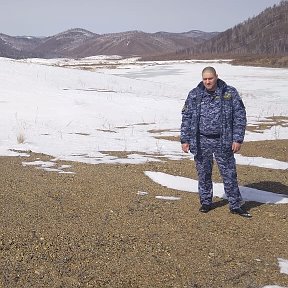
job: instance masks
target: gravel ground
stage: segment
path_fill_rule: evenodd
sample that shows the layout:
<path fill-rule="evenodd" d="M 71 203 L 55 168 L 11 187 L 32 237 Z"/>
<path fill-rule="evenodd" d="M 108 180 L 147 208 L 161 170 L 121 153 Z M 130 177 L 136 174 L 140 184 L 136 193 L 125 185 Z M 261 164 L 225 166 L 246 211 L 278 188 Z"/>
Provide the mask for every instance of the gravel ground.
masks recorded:
<path fill-rule="evenodd" d="M 268 285 L 288 286 L 288 275 L 280 272 L 277 258 L 288 259 L 288 240 L 287 205 L 273 205 L 250 202 L 245 207 L 254 215 L 251 220 L 229 213 L 227 202 L 218 198 L 214 199 L 216 208 L 207 214 L 199 213 L 199 201 L 197 193 L 187 193 L 163 187 L 153 182 L 145 175 L 144 171 L 158 171 L 188 177 L 196 177 L 193 160 L 157 162 L 143 165 L 91 165 L 74 162 L 70 163 L 59 161 L 59 165 L 70 164 L 74 174 L 64 174 L 49 172 L 30 166 L 23 166 L 22 161 L 32 161 L 39 158 L 43 161 L 53 159 L 46 155 L 33 154 L 29 157 L 0 157 L 1 187 L 0 276 L 0 288 L 30 287 L 148 287 L 233 288 L 258 288 Z M 287 171 L 260 168 L 248 166 L 238 166 L 239 184 L 288 195 Z M 287 161 L 287 140 L 244 143 L 242 154 L 267 157 Z M 173 196 L 182 197 L 179 201 L 158 200 L 155 196 Z M 214 181 L 220 181 L 219 173 L 214 169 Z M 144 196 L 139 195 L 139 191 L 149 192 Z"/>

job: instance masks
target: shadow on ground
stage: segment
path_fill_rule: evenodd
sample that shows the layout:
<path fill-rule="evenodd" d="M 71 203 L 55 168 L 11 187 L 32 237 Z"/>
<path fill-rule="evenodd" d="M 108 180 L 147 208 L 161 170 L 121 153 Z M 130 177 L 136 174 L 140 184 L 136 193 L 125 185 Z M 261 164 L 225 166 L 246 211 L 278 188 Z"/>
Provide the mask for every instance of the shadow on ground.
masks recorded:
<path fill-rule="evenodd" d="M 257 202 L 253 201 L 247 201 L 243 206 L 244 209 L 248 211 L 253 208 L 258 207 L 264 204 L 264 203 Z M 212 208 L 213 210 L 230 204 L 228 202 L 226 199 L 221 199 L 221 200 L 213 202 L 213 208 Z"/>
<path fill-rule="evenodd" d="M 272 181 L 260 181 L 262 182 L 253 183 L 245 185 L 247 187 L 253 188 L 255 189 L 262 190 L 274 193 L 286 195 L 287 197 L 288 193 L 288 186 L 283 184 L 283 183 Z"/>
<path fill-rule="evenodd" d="M 245 185 L 247 187 L 265 191 L 273 193 L 282 194 L 283 194 L 284 197 L 288 195 L 288 186 L 283 184 L 279 182 L 271 181 L 259 181 L 261 182 L 253 183 Z M 243 206 L 245 209 L 249 211 L 249 210 L 260 206 L 264 204 L 259 202 L 253 201 L 247 201 Z M 213 205 L 213 209 L 215 209 L 228 205 L 228 201 L 225 199 L 221 199 L 219 200 L 214 202 Z"/>

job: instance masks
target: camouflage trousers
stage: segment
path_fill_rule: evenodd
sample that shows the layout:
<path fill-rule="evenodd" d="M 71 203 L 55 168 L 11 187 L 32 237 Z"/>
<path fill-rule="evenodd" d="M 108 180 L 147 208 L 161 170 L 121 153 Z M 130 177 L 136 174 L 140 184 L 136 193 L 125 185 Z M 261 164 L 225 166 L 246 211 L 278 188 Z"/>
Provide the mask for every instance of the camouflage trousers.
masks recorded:
<path fill-rule="evenodd" d="M 242 198 L 239 190 L 237 177 L 236 164 L 233 152 L 231 146 L 231 152 L 223 153 L 221 150 L 220 138 L 212 139 L 205 137 L 207 136 L 200 135 L 200 141 L 199 146 L 197 154 L 194 158 L 196 164 L 196 168 L 198 173 L 198 187 L 201 206 L 202 204 L 210 205 L 212 204 L 213 190 L 212 178 L 213 160 L 214 158 L 216 160 L 219 170 L 223 180 L 224 188 L 225 193 L 231 209 L 239 208 L 241 205 Z"/>

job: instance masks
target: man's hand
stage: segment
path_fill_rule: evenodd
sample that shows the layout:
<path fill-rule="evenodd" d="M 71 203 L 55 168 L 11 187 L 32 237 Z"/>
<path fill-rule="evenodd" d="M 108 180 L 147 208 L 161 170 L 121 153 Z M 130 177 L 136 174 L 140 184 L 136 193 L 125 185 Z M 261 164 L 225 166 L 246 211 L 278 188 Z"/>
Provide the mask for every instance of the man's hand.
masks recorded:
<path fill-rule="evenodd" d="M 236 152 L 240 151 L 241 148 L 241 144 L 237 142 L 233 142 L 232 145 L 232 149 L 233 153 L 238 153 Z"/>
<path fill-rule="evenodd" d="M 189 144 L 188 143 L 184 143 L 183 142 L 182 147 L 183 152 L 188 153 L 189 151 Z"/>

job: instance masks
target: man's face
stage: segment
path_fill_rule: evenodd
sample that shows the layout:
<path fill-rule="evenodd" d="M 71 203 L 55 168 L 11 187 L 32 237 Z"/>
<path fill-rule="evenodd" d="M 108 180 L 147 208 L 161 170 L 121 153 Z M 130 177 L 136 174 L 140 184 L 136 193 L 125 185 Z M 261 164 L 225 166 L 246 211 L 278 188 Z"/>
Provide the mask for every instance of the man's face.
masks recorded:
<path fill-rule="evenodd" d="M 215 91 L 217 87 L 217 83 L 218 75 L 214 75 L 213 73 L 209 72 L 204 72 L 202 76 L 203 83 L 205 87 L 208 91 Z"/>

